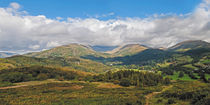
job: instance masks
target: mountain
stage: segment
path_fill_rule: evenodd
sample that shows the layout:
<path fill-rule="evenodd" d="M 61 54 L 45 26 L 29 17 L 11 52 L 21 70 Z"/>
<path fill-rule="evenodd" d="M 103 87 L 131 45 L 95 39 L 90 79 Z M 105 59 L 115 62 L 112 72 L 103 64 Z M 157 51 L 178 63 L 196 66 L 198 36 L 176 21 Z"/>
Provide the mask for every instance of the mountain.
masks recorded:
<path fill-rule="evenodd" d="M 57 47 L 44 51 L 40 52 L 30 53 L 26 54 L 26 56 L 35 57 L 41 58 L 56 57 L 65 57 L 63 58 L 72 57 L 78 57 L 90 55 L 99 56 L 105 56 L 105 54 L 94 51 L 91 47 L 86 46 L 79 44 L 68 44 L 70 45 L 66 45 Z"/>
<path fill-rule="evenodd" d="M 198 40 L 194 40 L 192 41 L 185 41 L 177 44 L 167 49 L 169 51 L 184 52 L 191 50 L 193 50 L 203 48 L 210 48 L 210 43 L 204 41 Z"/>
<path fill-rule="evenodd" d="M 121 46 L 120 46 L 116 48 L 111 51 L 106 52 L 106 53 L 111 54 L 115 56 L 122 56 L 133 55 L 143 51 L 149 48 L 147 48 L 147 47 L 139 45 L 140 44 L 127 44 L 129 45 Z"/>
<path fill-rule="evenodd" d="M 141 65 L 151 65 L 159 62 L 163 62 L 164 60 L 169 58 L 173 56 L 172 55 L 175 53 L 171 52 L 170 52 L 158 49 L 147 49 L 143 51 L 136 54 L 130 56 L 120 57 L 116 57 L 111 60 L 114 61 L 122 62 L 123 65 L 130 65 L 134 64 Z"/>
<path fill-rule="evenodd" d="M 16 53 L 4 52 L 0 52 L 0 58 L 4 58 L 9 57 L 14 55 L 18 55 Z"/>
<path fill-rule="evenodd" d="M 97 46 L 91 46 L 92 49 L 98 52 L 105 52 L 110 51 L 118 47 L 119 46 L 101 46 L 95 45 Z"/>

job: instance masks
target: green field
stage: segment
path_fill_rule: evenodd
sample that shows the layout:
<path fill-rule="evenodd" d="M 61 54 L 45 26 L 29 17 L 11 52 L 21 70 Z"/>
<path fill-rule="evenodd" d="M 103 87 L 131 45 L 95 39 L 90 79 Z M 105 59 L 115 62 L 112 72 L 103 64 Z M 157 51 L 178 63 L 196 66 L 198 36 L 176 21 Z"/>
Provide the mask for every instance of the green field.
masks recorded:
<path fill-rule="evenodd" d="M 192 79 L 186 74 L 184 74 L 184 76 L 180 78 L 179 76 L 179 72 L 174 72 L 174 75 L 170 75 L 167 77 L 169 77 L 173 80 L 180 80 L 193 81 L 193 79 Z"/>
<path fill-rule="evenodd" d="M 205 74 L 205 77 L 208 79 L 210 79 L 210 74 Z"/>
<path fill-rule="evenodd" d="M 182 66 L 188 68 L 195 70 L 195 69 L 199 69 L 197 67 L 193 66 L 191 65 L 193 64 L 189 64 L 187 65 Z"/>

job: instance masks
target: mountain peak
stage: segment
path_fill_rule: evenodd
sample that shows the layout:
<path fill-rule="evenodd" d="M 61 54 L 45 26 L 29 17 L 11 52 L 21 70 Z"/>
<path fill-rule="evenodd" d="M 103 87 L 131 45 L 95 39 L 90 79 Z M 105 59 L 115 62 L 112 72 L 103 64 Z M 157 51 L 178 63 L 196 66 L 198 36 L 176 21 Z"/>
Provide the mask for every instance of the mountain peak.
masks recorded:
<path fill-rule="evenodd" d="M 100 55 L 99 53 L 94 51 L 91 47 L 80 44 L 75 43 L 71 43 L 73 44 L 65 45 L 57 47 L 51 49 L 36 53 L 32 53 L 26 54 L 27 56 L 38 57 L 44 58 L 53 57 L 79 57 L 89 55 Z"/>
<path fill-rule="evenodd" d="M 68 48 L 72 48 L 77 47 L 75 48 L 80 47 L 86 48 L 92 50 L 92 48 L 88 46 L 81 44 L 76 43 L 72 43 L 70 44 L 57 47 L 54 48 L 58 48 L 61 47 Z"/>

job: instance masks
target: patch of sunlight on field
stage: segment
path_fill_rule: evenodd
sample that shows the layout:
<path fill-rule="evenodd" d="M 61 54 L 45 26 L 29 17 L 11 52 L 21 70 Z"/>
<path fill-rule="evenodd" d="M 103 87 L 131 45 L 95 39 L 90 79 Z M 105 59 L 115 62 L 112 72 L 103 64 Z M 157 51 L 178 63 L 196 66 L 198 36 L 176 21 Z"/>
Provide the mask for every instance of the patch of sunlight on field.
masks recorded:
<path fill-rule="evenodd" d="M 169 77 L 173 80 L 182 80 L 193 81 L 193 79 L 192 79 L 186 74 L 184 74 L 184 76 L 180 78 L 179 76 L 179 72 L 174 72 L 174 75 L 170 75 Z"/>

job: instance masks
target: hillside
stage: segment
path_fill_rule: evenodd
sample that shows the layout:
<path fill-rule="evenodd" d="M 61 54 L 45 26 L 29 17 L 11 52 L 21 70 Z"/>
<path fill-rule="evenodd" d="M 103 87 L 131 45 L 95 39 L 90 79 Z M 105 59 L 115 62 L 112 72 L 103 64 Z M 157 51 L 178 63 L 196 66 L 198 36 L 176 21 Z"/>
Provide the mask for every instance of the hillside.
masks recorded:
<path fill-rule="evenodd" d="M 1 66 L 0 70 L 3 69 L 15 68 L 19 67 L 23 67 L 38 66 L 36 65 L 41 66 L 58 67 L 63 67 L 87 72 L 100 73 L 104 72 L 110 69 L 110 67 L 104 65 L 104 64 L 89 60 L 85 59 L 72 57 L 70 58 L 55 57 L 49 58 L 38 58 L 22 56 L 12 56 L 14 57 L 4 58 L 0 59 L 0 62 Z"/>
<path fill-rule="evenodd" d="M 91 49 L 90 47 L 79 44 L 68 44 L 70 45 L 66 45 L 57 47 L 44 51 L 40 52 L 30 53 L 26 54 L 26 56 L 35 57 L 41 58 L 56 57 L 65 57 L 63 58 L 72 57 L 78 57 L 90 55 L 99 56 L 105 56 L 105 54 L 97 52 Z"/>
<path fill-rule="evenodd" d="M 154 64 L 158 62 L 162 62 L 167 59 L 171 57 L 173 57 L 171 56 L 175 53 L 171 52 L 165 51 L 164 50 L 154 49 L 147 49 L 143 51 L 131 56 L 125 57 L 124 57 L 115 58 L 122 62 L 124 63 L 122 64 L 129 65 L 133 64 L 142 65 L 150 65 Z"/>
<path fill-rule="evenodd" d="M 193 41 L 185 41 L 177 44 L 167 49 L 169 51 L 184 52 L 191 50 L 197 49 L 200 48 L 210 48 L 210 43 L 203 41 L 199 40 L 195 40 Z"/>
<path fill-rule="evenodd" d="M 112 54 L 114 56 L 122 56 L 133 55 L 143 51 L 147 49 L 147 47 L 142 46 L 138 44 L 127 44 L 129 45 L 121 46 L 120 46 L 116 48 L 111 51 L 107 51 L 106 53 Z"/>
<path fill-rule="evenodd" d="M 25 103 L 33 105 L 34 103 L 38 104 L 49 103 L 78 105 L 79 104 L 90 105 L 95 104 L 108 105 L 112 104 L 121 105 L 149 105 L 147 104 L 162 105 L 174 103 L 181 105 L 201 105 L 207 103 L 210 98 L 209 92 L 210 74 L 210 50 L 207 46 L 200 47 L 183 52 L 171 51 L 158 49 L 146 48 L 143 50 L 138 50 L 142 47 L 139 45 L 127 45 L 118 49 L 112 56 L 105 56 L 101 53 L 94 51 L 90 48 L 82 45 L 74 44 L 73 45 L 63 46 L 51 49 L 46 51 L 28 54 L 25 56 L 19 55 L 6 58 L 0 58 L 0 86 L 1 98 L 0 104 L 4 105 L 5 103 L 13 105 L 18 103 L 23 104 Z M 197 104 L 188 104 L 190 103 L 199 103 Z M 112 66 L 103 65 L 105 64 L 108 64 Z M 120 54 L 126 54 L 123 56 Z"/>

